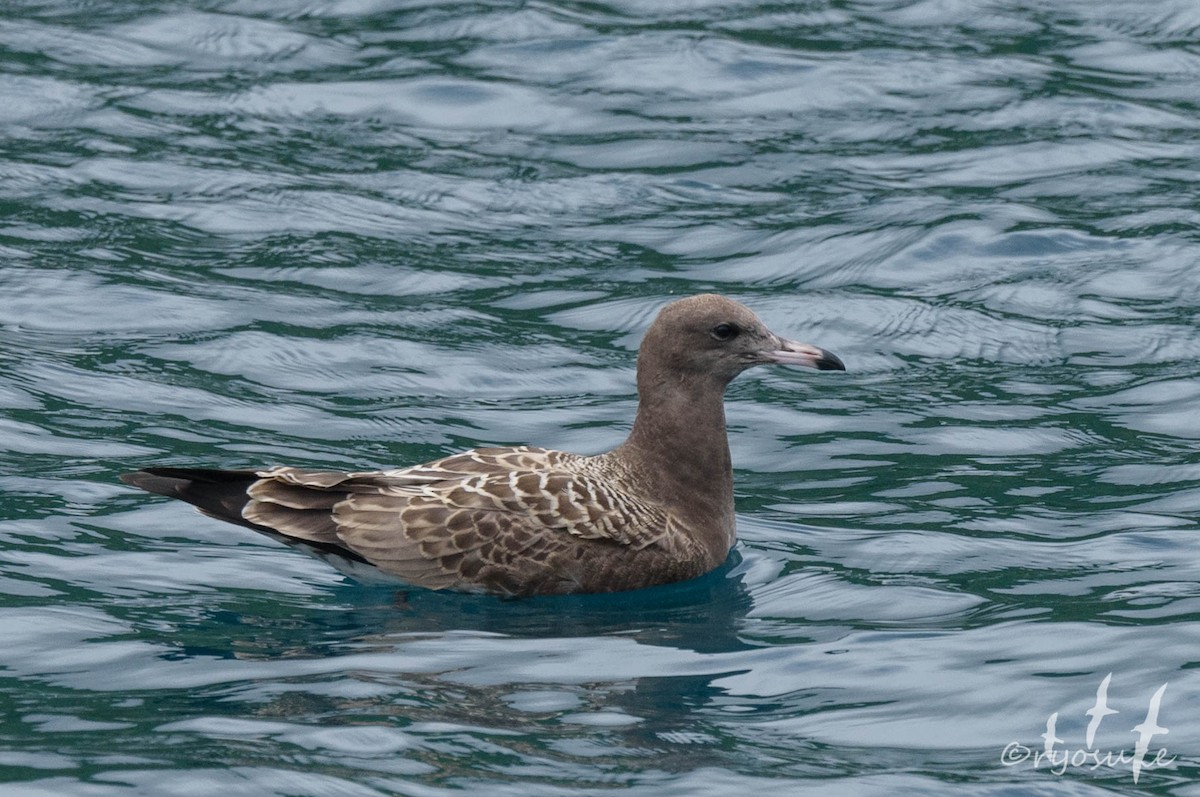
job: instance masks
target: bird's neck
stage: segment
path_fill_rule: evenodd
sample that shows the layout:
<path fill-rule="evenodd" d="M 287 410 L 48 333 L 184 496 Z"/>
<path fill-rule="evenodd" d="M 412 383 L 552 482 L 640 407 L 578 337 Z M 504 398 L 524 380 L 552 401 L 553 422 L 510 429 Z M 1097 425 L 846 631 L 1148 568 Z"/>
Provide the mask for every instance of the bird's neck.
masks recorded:
<path fill-rule="evenodd" d="M 640 404 L 631 433 L 619 450 L 625 455 L 634 457 L 643 466 L 638 469 L 656 491 L 670 491 L 686 496 L 694 503 L 696 512 L 707 516 L 731 528 L 733 507 L 732 472 L 725 419 L 723 397 L 725 385 L 708 375 L 673 374 L 674 384 L 647 385 L 639 379 Z"/>

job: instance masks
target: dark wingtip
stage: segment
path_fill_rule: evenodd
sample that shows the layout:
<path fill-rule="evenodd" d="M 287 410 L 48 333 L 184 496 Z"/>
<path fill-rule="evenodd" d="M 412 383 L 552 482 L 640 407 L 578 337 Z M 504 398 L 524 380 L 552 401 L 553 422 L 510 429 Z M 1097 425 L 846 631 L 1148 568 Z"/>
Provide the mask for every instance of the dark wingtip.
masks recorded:
<path fill-rule="evenodd" d="M 189 495 L 194 485 L 204 492 L 208 492 L 212 488 L 230 487 L 235 490 L 246 487 L 258 477 L 254 471 L 223 470 L 167 467 L 152 467 L 119 475 L 120 480 L 126 484 L 153 493 L 178 498 L 195 503 L 194 497 Z"/>
<path fill-rule="evenodd" d="M 188 483 L 188 479 L 176 477 L 162 473 L 155 473 L 153 469 L 125 473 L 119 475 L 120 480 L 126 484 L 151 493 L 173 497 L 180 497 L 181 489 Z"/>
<path fill-rule="evenodd" d="M 260 530 L 264 528 L 242 518 L 242 509 L 249 499 L 247 489 L 258 477 L 255 471 L 242 471 L 165 467 L 153 467 L 118 475 L 122 482 L 150 493 L 182 500 L 195 506 L 203 512 L 219 519 Z"/>

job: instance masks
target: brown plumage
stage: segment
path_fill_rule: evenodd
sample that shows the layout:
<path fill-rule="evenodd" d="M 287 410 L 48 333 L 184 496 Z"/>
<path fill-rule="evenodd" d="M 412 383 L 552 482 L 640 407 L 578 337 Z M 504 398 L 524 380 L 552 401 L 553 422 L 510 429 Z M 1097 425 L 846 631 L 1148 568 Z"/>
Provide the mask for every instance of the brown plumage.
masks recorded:
<path fill-rule="evenodd" d="M 845 370 L 839 358 L 822 349 L 781 339 L 769 331 L 746 306 L 711 293 L 675 301 L 664 307 L 646 334 L 638 354 L 638 412 L 628 440 L 611 452 L 591 457 L 531 447 L 475 449 L 426 464 L 392 470 L 345 473 L 285 467 L 240 471 L 155 467 L 121 476 L 125 482 L 148 491 L 185 500 L 213 517 L 282 536 L 285 540 L 359 561 L 411 584 L 424 587 L 516 595 L 622 591 L 691 578 L 715 568 L 726 559 L 735 535 L 731 468 L 723 408 L 724 387 L 740 372 L 761 362 L 801 365 L 827 370 Z"/>

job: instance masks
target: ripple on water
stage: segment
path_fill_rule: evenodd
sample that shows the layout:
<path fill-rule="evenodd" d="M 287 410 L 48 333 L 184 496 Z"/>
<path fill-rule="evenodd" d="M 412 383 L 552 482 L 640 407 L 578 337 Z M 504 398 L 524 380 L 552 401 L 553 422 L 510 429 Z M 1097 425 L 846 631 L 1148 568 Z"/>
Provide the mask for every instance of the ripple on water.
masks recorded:
<path fill-rule="evenodd" d="M 765 789 L 789 794 L 1190 794 L 1200 723 L 1192 722 L 1199 576 L 1193 551 L 1200 480 L 1195 458 L 1199 283 L 1194 261 L 1198 4 L 914 2 L 837 7 L 678 2 L 527 6 L 235 0 L 192 10 L 110 2 L 75 10 L 44 3 L 0 24 L 0 124 L 8 144 L 0 158 L 0 405 L 0 541 L 0 671 L 16 724 L 0 736 L 0 760 L 27 793 L 419 793 L 725 795 Z M 778 333 L 824 345 L 847 360 L 847 374 L 761 368 L 730 386 L 728 408 L 741 537 L 734 563 L 705 579 L 635 595 L 508 602 L 360 584 L 269 539 L 121 487 L 114 475 L 142 463 L 244 465 L 279 461 L 350 468 L 421 461 L 481 442 L 530 442 L 594 452 L 621 440 L 634 410 L 633 358 L 642 330 L 669 297 L 715 289 L 748 302 Z M 1080 748 L 1098 683 L 1111 671 L 1110 706 L 1096 746 L 1126 750 L 1156 688 L 1168 683 L 1160 718 L 1177 770 L 1043 776 L 996 762 L 1011 740 L 1037 749 L 1051 714 L 1064 745 Z"/>
<path fill-rule="evenodd" d="M 309 68 L 340 63 L 353 58 L 354 50 L 333 40 L 306 35 L 283 23 L 225 14 L 184 11 L 163 15 L 151 15 L 118 27 L 109 33 L 120 39 L 142 45 L 158 57 L 152 61 L 140 60 L 138 65 L 186 65 L 192 69 L 217 73 L 232 68 L 278 69 L 281 62 L 290 68 Z"/>
<path fill-rule="evenodd" d="M 802 618 L 814 622 L 835 622 L 852 623 L 869 619 L 874 624 L 902 623 L 953 624 L 960 621 L 964 614 L 986 602 L 982 597 L 961 594 L 951 590 L 919 585 L 853 584 L 831 573 L 805 572 L 779 578 L 772 584 L 756 591 L 754 606 L 749 616 L 753 618 Z"/>
<path fill-rule="evenodd" d="M 5 98 L 0 115 L 0 125 L 47 128 L 70 127 L 79 120 L 79 115 L 100 105 L 101 100 L 95 88 L 66 80 L 45 76 L 0 74 L 0 92 Z M 10 135 L 15 132 L 10 126 Z"/>

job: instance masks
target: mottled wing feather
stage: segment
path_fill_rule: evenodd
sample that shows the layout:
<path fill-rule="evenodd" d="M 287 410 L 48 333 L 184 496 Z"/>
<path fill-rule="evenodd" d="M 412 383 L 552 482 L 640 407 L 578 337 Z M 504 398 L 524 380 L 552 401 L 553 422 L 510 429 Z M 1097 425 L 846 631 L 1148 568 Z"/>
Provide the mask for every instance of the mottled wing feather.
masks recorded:
<path fill-rule="evenodd" d="M 407 500 L 393 496 L 354 496 L 339 504 L 335 511 L 339 534 L 346 546 L 384 570 L 412 583 L 433 587 L 480 588 L 500 592 L 527 591 L 536 580 L 547 576 L 549 556 L 575 544 L 568 535 L 549 530 L 533 531 L 516 516 L 491 509 L 456 508 L 425 497 Z"/>
<path fill-rule="evenodd" d="M 337 546 L 342 545 L 332 514 L 334 505 L 343 497 L 340 493 L 300 486 L 271 478 L 263 478 L 251 484 L 247 490 L 250 500 L 242 507 L 242 516 L 245 520 L 288 536 L 311 542 Z"/>
<path fill-rule="evenodd" d="M 321 511 L 296 509 L 267 501 L 251 501 L 243 510 L 243 517 L 252 523 L 278 532 L 286 536 L 309 542 L 342 547 L 343 543 L 338 534 L 337 527 L 330 510 Z"/>
<path fill-rule="evenodd" d="M 478 449 L 424 465 L 388 471 L 342 473 L 285 468 L 263 471 L 249 490 L 252 499 L 242 513 L 247 520 L 304 540 L 341 545 L 406 581 L 432 588 L 526 589 L 537 579 L 579 580 L 584 574 L 572 571 L 583 557 L 571 553 L 586 541 L 641 550 L 665 538 L 672 524 L 661 508 L 614 489 L 602 474 L 588 473 L 588 459 L 574 455 L 531 448 Z"/>

